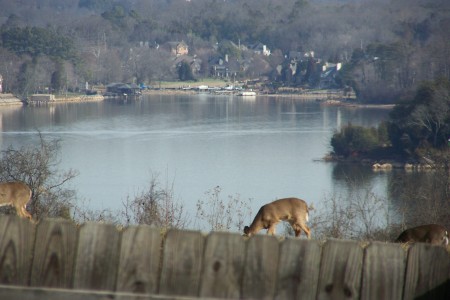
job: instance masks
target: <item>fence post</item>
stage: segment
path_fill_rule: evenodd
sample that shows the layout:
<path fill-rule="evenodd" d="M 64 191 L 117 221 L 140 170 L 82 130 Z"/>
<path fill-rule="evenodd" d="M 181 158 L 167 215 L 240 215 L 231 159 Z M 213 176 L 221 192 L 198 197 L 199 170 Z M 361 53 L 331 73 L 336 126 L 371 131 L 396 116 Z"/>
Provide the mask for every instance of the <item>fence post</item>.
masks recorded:
<path fill-rule="evenodd" d="M 322 250 L 322 254 L 318 290 L 318 295 L 317 299 L 359 299 L 360 290 L 361 284 L 363 256 L 363 249 L 356 241 L 342 241 L 333 239 L 326 242 Z"/>
<path fill-rule="evenodd" d="M 364 256 L 363 279 L 361 293 L 361 299 L 402 299 L 406 262 L 406 254 L 399 244 L 373 242 L 365 249 Z"/>
<path fill-rule="evenodd" d="M 202 260 L 204 244 L 204 237 L 200 232 L 192 231 L 169 230 L 165 239 L 163 254 L 163 261 L 159 292 L 165 295 L 198 296 L 202 264 Z"/>
<path fill-rule="evenodd" d="M 275 293 L 275 289 L 277 276 L 279 251 L 279 241 L 274 236 L 260 235 L 256 235 L 249 238 L 247 248 L 243 282 L 242 287 L 242 293 L 241 297 L 245 299 L 272 299 Z"/>
<path fill-rule="evenodd" d="M 246 244 L 244 239 L 241 235 L 222 232 L 214 232 L 207 236 L 205 250 L 203 265 L 203 269 L 199 297 L 212 297 L 238 299 L 240 298 L 240 287 L 242 282 L 245 259 L 245 248 Z"/>
<path fill-rule="evenodd" d="M 122 238 L 120 256 L 120 261 L 118 270 L 117 291 L 124 292 L 132 292 L 156 294 L 158 291 L 158 283 L 161 252 L 161 246 L 162 238 L 160 230 L 146 225 L 134 226 L 126 228 L 122 234 Z"/>
<path fill-rule="evenodd" d="M 34 242 L 35 238 L 35 226 L 28 220 L 21 219 L 16 216 L 1 216 L 0 221 L 0 284 L 9 284 L 26 286 L 29 285 L 29 277 L 31 269 Z"/>
<path fill-rule="evenodd" d="M 31 286 L 43 287 L 66 288 L 72 288 L 73 280 L 73 274 L 76 245 L 78 234 L 77 229 L 71 221 L 59 219 L 46 219 L 40 221 L 37 226 L 36 235 L 36 242 L 34 250 L 34 255 L 31 278 Z"/>
<path fill-rule="evenodd" d="M 316 299 L 322 249 L 317 241 L 301 239 L 287 238 L 280 244 L 280 255 L 278 267 L 278 278 L 275 299 Z"/>
<path fill-rule="evenodd" d="M 445 248 L 441 246 L 434 246 L 429 244 L 417 243 L 409 248 L 407 262 L 404 295 L 404 299 L 414 299 L 422 297 L 425 299 L 450 299 L 450 257 Z"/>
<path fill-rule="evenodd" d="M 88 222 L 81 226 L 79 233 L 79 237 L 75 267 L 74 284 L 74 289 L 83 289 L 106 290 L 113 291 L 115 287 L 117 271 L 119 259 L 119 250 L 120 234 L 116 229 L 114 225 Z"/>

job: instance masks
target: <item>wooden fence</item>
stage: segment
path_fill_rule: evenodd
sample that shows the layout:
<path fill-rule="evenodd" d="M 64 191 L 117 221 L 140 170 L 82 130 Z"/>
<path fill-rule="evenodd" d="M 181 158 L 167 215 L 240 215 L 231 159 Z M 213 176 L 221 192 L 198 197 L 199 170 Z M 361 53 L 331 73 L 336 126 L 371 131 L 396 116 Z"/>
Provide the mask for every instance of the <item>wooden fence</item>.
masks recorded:
<path fill-rule="evenodd" d="M 287 238 L 282 241 L 272 236 L 258 235 L 248 239 L 238 234 L 218 232 L 205 235 L 200 232 L 171 230 L 164 237 L 158 229 L 147 226 L 137 226 L 119 230 L 111 224 L 87 223 L 79 227 L 69 221 L 54 219 L 43 220 L 36 225 L 13 216 L 1 216 L 0 221 L 0 299 L 96 299 L 192 299 L 196 298 L 247 299 L 412 299 L 416 298 L 433 299 L 450 299 L 450 255 L 444 248 L 425 244 L 417 244 L 407 249 L 399 244 L 373 242 L 364 246 L 354 241 L 332 240 L 323 243 L 313 240 Z"/>

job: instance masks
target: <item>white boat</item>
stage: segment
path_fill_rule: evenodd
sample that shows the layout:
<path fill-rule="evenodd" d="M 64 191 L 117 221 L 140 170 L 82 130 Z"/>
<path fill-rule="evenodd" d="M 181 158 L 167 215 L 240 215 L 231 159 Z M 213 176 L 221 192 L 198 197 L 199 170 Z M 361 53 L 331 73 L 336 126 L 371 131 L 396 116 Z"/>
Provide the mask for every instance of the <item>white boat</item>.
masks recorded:
<path fill-rule="evenodd" d="M 241 96 L 256 96 L 256 92 L 252 91 L 243 91 L 237 95 Z"/>

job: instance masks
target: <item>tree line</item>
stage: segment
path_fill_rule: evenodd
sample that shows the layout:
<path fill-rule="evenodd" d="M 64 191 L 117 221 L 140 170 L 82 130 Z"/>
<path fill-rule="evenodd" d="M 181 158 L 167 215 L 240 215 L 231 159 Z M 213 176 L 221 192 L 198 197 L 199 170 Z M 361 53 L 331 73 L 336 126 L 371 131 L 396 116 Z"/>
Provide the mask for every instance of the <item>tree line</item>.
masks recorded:
<path fill-rule="evenodd" d="M 302 85 L 314 79 L 313 69 L 306 61 L 298 66 L 298 72 L 288 73 L 286 58 L 290 51 L 314 51 L 322 61 L 342 62 L 344 66 L 336 80 L 339 87 L 352 86 L 360 98 L 369 101 L 391 102 L 412 93 L 422 81 L 429 81 L 439 77 L 450 78 L 449 50 L 450 38 L 446 32 L 450 22 L 448 1 L 404 0 L 395 1 L 381 0 L 289 0 L 278 2 L 267 0 L 188 0 L 109 0 L 45 1 L 25 0 L 13 4 L 5 0 L 0 2 L 3 8 L 1 13 L 0 72 L 4 79 L 5 90 L 25 95 L 50 86 L 54 90 L 76 90 L 88 82 L 95 84 L 106 84 L 116 81 L 141 83 L 169 79 L 179 79 L 180 71 L 173 66 L 174 58 L 159 47 L 170 41 L 183 41 L 188 44 L 191 55 L 202 62 L 198 76 L 207 77 L 214 58 L 228 55 L 230 59 L 248 60 L 250 71 L 238 75 L 250 77 L 264 76 L 280 85 Z M 255 55 L 227 47 L 227 41 L 237 45 L 250 45 L 261 42 L 273 51 L 269 57 Z M 304 74 L 309 70 L 308 78 L 298 76 Z M 276 68 L 283 65 L 284 73 Z"/>

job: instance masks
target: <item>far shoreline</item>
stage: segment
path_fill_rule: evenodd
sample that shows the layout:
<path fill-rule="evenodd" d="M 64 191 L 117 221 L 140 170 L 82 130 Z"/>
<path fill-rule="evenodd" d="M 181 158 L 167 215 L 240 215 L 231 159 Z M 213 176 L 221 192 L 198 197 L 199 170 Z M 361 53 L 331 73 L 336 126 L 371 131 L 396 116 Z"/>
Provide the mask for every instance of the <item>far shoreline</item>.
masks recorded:
<path fill-rule="evenodd" d="M 364 104 L 352 102 L 342 99 L 330 99 L 328 90 L 311 90 L 307 90 L 306 92 L 301 94 L 297 93 L 282 93 L 278 94 L 274 93 L 269 94 L 261 93 L 257 93 L 256 96 L 252 96 L 251 98 L 263 97 L 278 98 L 286 98 L 304 101 L 314 101 L 319 102 L 323 105 L 328 106 L 341 106 L 359 108 L 370 108 L 391 109 L 395 107 L 395 104 Z M 216 94 L 208 91 L 202 92 L 196 89 L 168 88 L 163 88 L 159 89 L 150 89 L 142 91 L 142 95 L 199 95 L 224 96 L 241 97 L 237 93 L 221 94 Z M 336 94 L 336 89 L 332 91 Z"/>
<path fill-rule="evenodd" d="M 358 103 L 354 97 L 351 98 L 344 96 L 343 91 L 339 89 L 326 89 L 320 90 L 314 89 L 308 90 L 304 90 L 300 93 L 268 93 L 260 92 L 259 94 L 257 89 L 244 89 L 244 91 L 249 90 L 255 91 L 257 95 L 247 96 L 238 95 L 243 90 L 227 90 L 223 87 L 231 85 L 226 82 L 217 81 L 213 82 L 206 81 L 204 82 L 196 82 L 195 86 L 187 85 L 181 85 L 177 82 L 170 82 L 162 84 L 160 88 L 151 88 L 141 90 L 139 95 L 198 95 L 219 96 L 242 97 L 246 99 L 256 99 L 260 97 L 274 98 L 301 101 L 315 101 L 325 106 L 341 106 L 351 108 L 364 108 L 391 109 L 395 107 L 395 104 L 368 104 Z M 8 98 L 8 101 L 0 101 L 0 106 L 22 105 L 26 104 L 37 105 L 43 104 L 74 103 L 78 103 L 107 100 L 109 97 L 103 95 L 104 87 L 97 87 L 97 95 L 87 95 L 83 94 L 67 95 L 39 94 L 31 95 L 27 101 L 23 101 L 12 94 L 2 94 L 0 98 Z M 222 88 L 222 90 L 211 89 L 207 90 L 203 90 L 199 89 L 200 83 L 203 83 L 211 88 Z"/>

